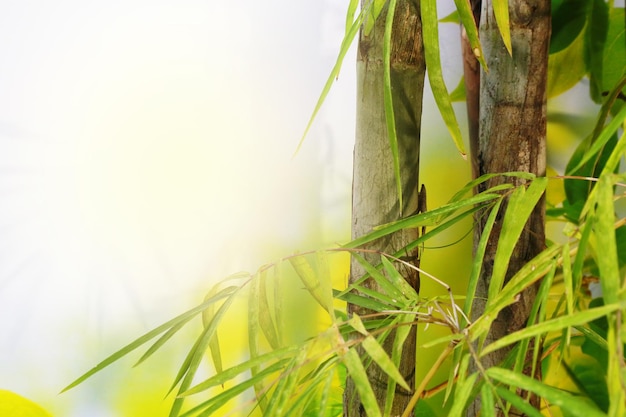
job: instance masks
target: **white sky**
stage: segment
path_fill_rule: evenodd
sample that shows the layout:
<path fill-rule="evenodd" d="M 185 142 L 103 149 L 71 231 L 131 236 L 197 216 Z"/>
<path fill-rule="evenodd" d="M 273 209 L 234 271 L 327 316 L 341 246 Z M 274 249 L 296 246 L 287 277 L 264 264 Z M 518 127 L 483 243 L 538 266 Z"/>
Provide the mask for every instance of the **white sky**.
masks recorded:
<path fill-rule="evenodd" d="M 324 205 L 325 222 L 344 222 L 348 213 L 353 121 L 352 58 L 344 72 L 349 80 L 333 93 L 298 158 L 291 157 L 333 62 L 343 33 L 344 1 L 296 2 L 290 0 L 225 2 L 216 0 L 18 1 L 0 3 L 0 333 L 0 389 L 10 389 L 45 403 L 77 401 L 77 397 L 54 398 L 59 389 L 111 351 L 111 345 L 89 344 L 81 339 L 105 341 L 124 324 L 127 341 L 203 299 L 197 288 L 209 288 L 209 282 L 242 269 L 251 270 L 279 255 L 346 237 L 337 227 L 320 225 L 320 211 Z"/>

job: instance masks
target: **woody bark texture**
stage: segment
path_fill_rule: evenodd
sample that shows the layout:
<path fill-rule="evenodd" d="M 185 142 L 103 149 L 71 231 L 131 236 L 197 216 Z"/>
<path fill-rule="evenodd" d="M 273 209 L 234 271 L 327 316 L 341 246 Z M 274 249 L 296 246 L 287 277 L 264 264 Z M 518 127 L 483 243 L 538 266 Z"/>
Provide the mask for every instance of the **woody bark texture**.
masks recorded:
<path fill-rule="evenodd" d="M 383 49 L 384 30 L 388 11 L 385 7 L 368 33 L 363 28 L 360 35 L 357 56 L 357 119 L 354 155 L 352 220 L 352 235 L 353 239 L 370 232 L 375 227 L 414 213 L 417 209 L 420 131 L 422 103 L 425 69 L 419 4 L 417 0 L 398 1 L 394 14 L 391 47 L 391 81 L 402 185 L 403 208 L 399 203 L 392 156 L 385 118 L 383 91 L 384 78 Z M 405 230 L 367 245 L 366 248 L 391 253 L 397 252 L 418 236 L 418 230 Z M 414 328 L 404 344 L 399 370 L 412 388 L 414 384 L 416 333 Z M 366 416 L 369 411 L 362 406 L 354 381 L 348 378 L 344 395 L 344 415 L 349 417 Z M 384 410 L 388 381 L 386 373 L 374 364 L 367 367 L 368 378 L 374 390 L 380 409 Z M 391 410 L 391 416 L 400 416 L 410 400 L 410 394 L 398 386 Z M 351 265 L 350 283 L 358 280 L 366 273 L 360 264 L 354 261 Z M 419 286 L 418 278 L 414 271 L 410 270 L 404 275 L 417 290 Z M 348 313 L 364 315 L 370 312 L 349 304 Z M 381 263 L 378 254 L 362 254 L 373 265 Z M 392 332 L 383 346 L 391 356 L 390 349 L 394 336 Z M 365 282 L 368 287 L 380 290 L 372 279 Z M 417 251 L 405 254 L 410 257 L 417 255 Z"/>
<path fill-rule="evenodd" d="M 549 0 L 509 0 L 509 6 L 512 48 L 512 57 L 508 52 L 502 40 L 493 12 L 492 0 L 483 0 L 480 25 L 480 38 L 489 72 L 480 71 L 480 98 L 478 142 L 475 158 L 478 176 L 488 173 L 523 171 L 543 176 L 546 168 L 546 92 L 548 53 L 551 25 Z M 545 248 L 544 224 L 545 220 L 544 200 L 540 199 L 522 233 L 510 261 L 506 278 L 507 281 L 525 264 Z M 512 305 L 500 314 L 493 324 L 485 344 L 525 327 L 537 290 L 536 286 L 520 294 L 519 302 Z M 505 206 L 503 206 L 489 238 L 472 313 L 474 318 L 483 314 L 495 257 Z M 485 369 L 502 363 L 511 349 L 501 349 L 480 359 Z M 480 398 L 472 404 L 467 415 L 473 417 L 480 415 Z M 484 225 L 485 215 L 478 219 L 475 243 L 479 241 Z M 479 187 L 479 192 L 506 180 L 499 178 Z M 525 182 L 520 179 L 505 179 L 519 185 Z M 539 408 L 539 399 L 531 397 L 531 403 Z M 525 363 L 528 371 L 533 363 Z M 499 409 L 497 415 L 504 415 Z"/>

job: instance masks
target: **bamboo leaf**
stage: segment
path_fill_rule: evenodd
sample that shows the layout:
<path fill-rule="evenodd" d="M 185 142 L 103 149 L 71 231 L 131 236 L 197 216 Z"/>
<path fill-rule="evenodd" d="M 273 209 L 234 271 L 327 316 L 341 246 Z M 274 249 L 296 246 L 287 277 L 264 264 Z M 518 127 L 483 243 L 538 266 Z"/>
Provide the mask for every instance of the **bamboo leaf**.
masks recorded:
<path fill-rule="evenodd" d="M 248 303 L 248 346 L 250 358 L 253 359 L 259 356 L 259 337 L 261 324 L 260 323 L 260 316 L 268 315 L 269 311 L 262 314 L 259 310 L 259 304 L 260 292 L 259 287 L 261 279 L 260 277 L 266 274 L 266 271 L 261 271 L 253 278 L 250 284 Z M 259 399 L 259 406 L 261 410 L 265 410 L 266 404 L 265 400 L 260 394 L 263 388 L 262 384 L 258 383 L 253 385 L 255 393 Z M 258 365 L 250 368 L 251 379 L 260 373 L 261 369 Z"/>
<path fill-rule="evenodd" d="M 330 314 L 333 314 L 332 294 L 330 291 L 326 292 L 323 287 L 318 277 L 309 263 L 304 256 L 289 257 L 289 261 L 292 266 L 309 292 L 320 305 L 325 310 Z"/>
<path fill-rule="evenodd" d="M 486 221 L 474 255 L 474 260 L 472 264 L 472 269 L 468 285 L 464 307 L 465 314 L 470 317 L 475 295 L 482 268 L 483 261 L 488 241 L 490 235 L 496 220 L 499 211 L 503 201 L 503 199 L 499 199 L 492 208 Z"/>
<path fill-rule="evenodd" d="M 496 252 L 491 280 L 489 286 L 487 308 L 488 308 L 492 299 L 501 291 L 508 267 L 510 258 L 528 219 L 544 192 L 546 188 L 548 181 L 546 177 L 538 177 L 531 182 L 527 189 L 523 186 L 518 187 L 513 193 L 509 200 L 506 212 L 505 214 Z"/>
<path fill-rule="evenodd" d="M 577 312 L 573 314 L 559 317 L 528 327 L 503 337 L 485 347 L 480 353 L 480 357 L 489 353 L 527 338 L 536 336 L 552 332 L 558 332 L 565 328 L 582 325 L 596 319 L 607 315 L 623 307 L 619 302 L 599 307 Z"/>
<path fill-rule="evenodd" d="M 161 347 L 185 325 L 187 321 L 176 324 L 177 325 L 173 326 L 162 335 L 142 356 L 133 366 L 133 367 L 137 366 L 147 359 L 155 352 Z M 221 367 L 218 371 L 218 366 L 221 366 L 221 360 L 218 356 L 218 361 L 217 364 L 214 357 L 214 365 L 217 371 L 221 373 Z"/>
<path fill-rule="evenodd" d="M 400 163 L 394 110 L 393 105 L 393 97 L 391 83 L 391 40 L 396 3 L 396 0 L 390 0 L 386 17 L 383 44 L 383 93 L 385 116 L 388 137 L 390 144 L 390 149 L 392 154 L 394 175 L 396 182 L 396 189 L 400 208 L 404 207 L 403 203 L 402 186 L 402 182 L 400 170 Z"/>
<path fill-rule="evenodd" d="M 470 397 L 478 376 L 477 372 L 466 377 L 462 384 L 458 384 L 456 390 L 453 403 L 449 412 L 448 417 L 460 417 L 464 415 L 465 406 L 468 401 Z"/>
<path fill-rule="evenodd" d="M 626 105 L 622 107 L 619 111 L 609 122 L 605 127 L 604 123 L 609 114 L 611 106 L 609 104 L 611 100 L 607 100 L 603 107 L 595 127 L 593 135 L 591 139 L 592 143 L 588 150 L 584 154 L 574 167 L 568 167 L 566 174 L 570 175 L 576 172 L 588 161 L 595 155 L 598 154 L 623 123 L 626 118 Z M 620 83 L 619 86 L 623 86 L 626 81 L 626 75 Z"/>
<path fill-rule="evenodd" d="M 351 292 L 340 292 L 337 290 L 335 290 L 336 297 L 351 304 L 375 311 L 381 311 L 389 309 L 389 305 L 378 301 L 371 298 L 362 296 Z"/>
<path fill-rule="evenodd" d="M 358 332 L 366 337 L 361 342 L 361 344 L 367 353 L 380 367 L 390 377 L 403 388 L 408 391 L 411 390 L 398 369 L 385 350 L 366 329 L 358 315 L 354 314 L 350 320 L 350 325 Z"/>
<path fill-rule="evenodd" d="M 449 94 L 443 78 L 440 55 L 438 29 L 437 4 L 437 0 L 422 0 L 420 3 L 421 7 L 422 29 L 424 48 L 424 56 L 429 79 L 433 94 L 441 115 L 449 131 L 458 150 L 465 159 L 466 153 L 460 128 L 454 112 Z"/>
<path fill-rule="evenodd" d="M 528 403 L 528 401 L 520 397 L 513 392 L 501 386 L 496 386 L 495 389 L 498 395 L 503 399 L 509 403 L 518 410 L 523 413 L 524 416 L 533 417 L 543 417 L 542 413 L 537 410 Z"/>
<path fill-rule="evenodd" d="M 362 346 L 370 357 L 374 360 L 387 375 L 406 390 L 410 391 L 409 386 L 400 373 L 398 369 L 382 347 L 373 336 L 369 335 L 362 340 Z"/>
<path fill-rule="evenodd" d="M 186 391 L 191 385 L 196 374 L 198 368 L 208 347 L 216 332 L 218 327 L 221 323 L 221 320 L 230 307 L 235 298 L 236 293 L 233 293 L 226 299 L 217 311 L 209 324 L 200 335 L 192 347 L 180 368 L 178 373 L 168 393 L 172 391 L 176 385 L 180 382 L 178 393 Z M 178 417 L 183 404 L 184 398 L 177 396 L 170 410 L 170 417 Z"/>
<path fill-rule="evenodd" d="M 284 415 L 283 411 L 287 405 L 289 400 L 294 397 L 296 388 L 298 385 L 299 380 L 298 376 L 300 367 L 305 361 L 308 354 L 308 347 L 302 346 L 298 353 L 290 362 L 288 367 L 283 372 L 279 379 L 276 389 L 271 398 L 267 406 L 266 415 L 275 416 L 280 416 Z"/>
<path fill-rule="evenodd" d="M 400 365 L 401 360 L 404 350 L 404 344 L 408 337 L 412 328 L 412 321 L 415 319 L 409 314 L 403 314 L 398 317 L 398 326 L 396 330 L 391 352 L 392 354 L 391 359 L 395 368 L 398 369 Z M 390 415 L 391 409 L 396 391 L 396 381 L 393 379 L 388 382 L 385 406 L 384 415 Z M 411 391 L 411 389 L 407 389 L 407 391 Z"/>
<path fill-rule="evenodd" d="M 220 346 L 217 332 L 214 337 L 209 344 L 209 348 L 214 367 L 216 372 L 219 373 L 223 370 Z M 202 314 L 202 319 L 203 327 L 206 328 L 211 321 L 214 315 L 214 305 L 210 305 Z M 216 285 L 209 292 L 205 297 L 205 300 L 212 297 L 217 291 L 220 286 Z"/>
<path fill-rule="evenodd" d="M 470 1 L 466 0 L 454 0 L 461 22 L 465 30 L 472 49 L 475 56 L 485 71 L 489 71 L 483 56 L 482 47 L 479 38 L 477 23 L 475 20 L 471 7 Z"/>
<path fill-rule="evenodd" d="M 326 309 L 330 317 L 333 324 L 337 321 L 335 314 L 332 291 L 332 284 L 331 271 L 327 251 L 320 250 L 316 252 L 316 258 L 319 274 L 322 294 L 325 294 L 324 300 L 327 302 Z"/>
<path fill-rule="evenodd" d="M 209 400 L 203 402 L 181 415 L 181 417 L 186 417 L 200 413 L 199 416 L 209 416 L 217 411 L 229 401 L 237 397 L 256 384 L 261 384 L 266 378 L 279 371 L 289 362 L 289 359 L 285 359 L 269 366 L 265 369 L 249 379 L 246 379 L 221 393 L 211 397 Z M 191 395 L 191 391 L 187 391 L 184 396 Z M 180 396 L 184 394 L 179 394 Z"/>
<path fill-rule="evenodd" d="M 512 49 L 510 27 L 509 13 L 509 9 L 508 0 L 493 0 L 492 3 L 494 15 L 504 44 L 510 56 L 512 56 Z"/>
<path fill-rule="evenodd" d="M 533 378 L 505 369 L 497 367 L 490 367 L 486 372 L 489 377 L 509 385 L 533 392 L 546 400 L 551 404 L 559 407 L 571 417 L 605 417 L 605 414 L 600 411 L 594 404 L 579 397 L 575 396 L 557 388 L 549 386 Z M 498 392 L 501 396 L 504 393 L 499 390 Z"/>
<path fill-rule="evenodd" d="M 178 396 L 183 397 L 195 394 L 226 383 L 237 376 L 249 370 L 254 367 L 263 365 L 271 362 L 284 364 L 292 355 L 301 348 L 298 346 L 291 346 L 272 351 L 248 360 L 237 365 L 227 369 L 220 373 L 213 376 L 185 391 L 178 394 Z"/>
<path fill-rule="evenodd" d="M 368 417 L 382 417 L 377 401 L 365 370 L 357 352 L 353 349 L 349 349 L 342 357 L 342 360 L 346 367 L 350 376 L 354 382 L 362 404 L 363 406 L 368 412 Z"/>
<path fill-rule="evenodd" d="M 481 417 L 495 417 L 495 413 L 496 407 L 494 399 L 493 394 L 492 388 L 487 384 L 483 384 L 481 388 L 481 396 L 482 400 L 481 407 Z"/>
<path fill-rule="evenodd" d="M 613 186 L 609 175 L 602 175 L 596 188 L 597 192 L 597 206 L 594 217 L 594 232 L 597 245 L 597 249 L 599 252 L 595 258 L 600 272 L 603 297 L 606 304 L 611 304 L 618 301 L 621 282 L 615 237 L 614 221 Z"/>
<path fill-rule="evenodd" d="M 358 254 L 354 253 L 352 255 L 359 263 L 365 270 L 370 277 L 373 278 L 383 291 L 384 291 L 396 302 L 405 300 L 404 294 L 386 277 L 366 260 Z"/>
<path fill-rule="evenodd" d="M 397 270 L 392 263 L 388 260 L 386 256 L 382 256 L 381 261 L 387 273 L 388 278 L 391 282 L 394 287 L 400 290 L 404 298 L 411 300 L 418 300 L 418 295 L 416 291 Z"/>
<path fill-rule="evenodd" d="M 126 355 L 160 334 L 177 325 L 188 321 L 195 316 L 199 314 L 214 303 L 227 297 L 237 291 L 239 287 L 232 286 L 224 289 L 209 299 L 192 309 L 182 314 L 150 331 L 111 355 L 99 363 L 93 368 L 78 378 L 62 390 L 61 393 L 66 391 L 78 385 L 90 377 Z"/>
<path fill-rule="evenodd" d="M 378 227 L 373 231 L 344 245 L 345 248 L 355 248 L 400 230 L 425 226 L 428 227 L 437 225 L 448 216 L 462 208 L 492 201 L 502 197 L 498 194 L 481 193 L 475 196 L 462 200 L 454 202 L 432 210 L 402 219 L 401 220 Z"/>
<path fill-rule="evenodd" d="M 316 104 L 302 136 L 295 150 L 294 155 L 298 153 L 309 131 L 331 88 L 334 82 L 338 77 L 345 57 L 358 33 L 363 21 L 363 11 L 361 11 L 350 27 L 343 39 L 337 59 L 334 66 L 329 75 Z"/>
<path fill-rule="evenodd" d="M 267 270 L 261 270 L 258 275 L 259 282 L 258 295 L 258 310 L 259 314 L 258 319 L 261 329 L 272 349 L 277 349 L 281 346 L 278 334 L 277 327 L 273 318 L 267 293 Z M 273 283 L 274 285 L 278 285 L 278 281 L 276 278 Z M 280 302 L 275 297 L 274 302 Z"/>
<path fill-rule="evenodd" d="M 517 295 L 530 285 L 537 281 L 550 271 L 553 262 L 553 258 L 559 254 L 561 249 L 559 245 L 552 245 L 546 249 L 525 265 L 515 274 L 497 296 L 489 301 L 489 310 L 492 314 L 480 316 L 471 326 L 472 330 L 471 338 L 473 340 L 481 335 L 485 335 L 498 313 L 505 307 L 517 301 Z"/>

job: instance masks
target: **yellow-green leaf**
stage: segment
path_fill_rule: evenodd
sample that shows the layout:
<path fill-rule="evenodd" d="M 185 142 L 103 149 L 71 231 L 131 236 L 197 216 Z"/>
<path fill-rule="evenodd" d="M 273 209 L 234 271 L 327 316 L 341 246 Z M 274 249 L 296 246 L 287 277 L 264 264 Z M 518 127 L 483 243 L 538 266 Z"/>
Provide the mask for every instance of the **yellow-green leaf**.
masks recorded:
<path fill-rule="evenodd" d="M 493 10 L 498 27 L 504 44 L 509 54 L 512 55 L 511 35 L 510 30 L 509 10 L 508 5 L 508 0 L 493 0 L 492 2 Z"/>
<path fill-rule="evenodd" d="M 449 94 L 443 78 L 439 45 L 437 9 L 437 0 L 423 0 L 420 2 L 421 8 L 424 43 L 424 48 L 425 60 L 429 79 L 433 94 L 441 115 L 447 127 L 458 150 L 465 159 L 466 153 L 459 125 L 454 112 Z"/>

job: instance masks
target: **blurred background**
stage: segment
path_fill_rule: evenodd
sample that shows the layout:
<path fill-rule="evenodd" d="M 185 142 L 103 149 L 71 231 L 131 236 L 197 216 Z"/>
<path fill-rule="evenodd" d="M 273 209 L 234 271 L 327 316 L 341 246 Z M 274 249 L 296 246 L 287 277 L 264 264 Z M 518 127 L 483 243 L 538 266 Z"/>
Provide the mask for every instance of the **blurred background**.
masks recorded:
<path fill-rule="evenodd" d="M 239 270 L 255 271 L 260 265 L 296 251 L 330 247 L 349 240 L 352 149 L 354 138 L 354 47 L 298 155 L 293 154 L 336 57 L 344 33 L 346 0 L 303 2 L 283 0 L 225 2 L 213 0 L 115 0 L 104 2 L 69 0 L 26 0 L 0 3 L 0 386 L 35 400 L 57 416 L 164 416 L 170 401 L 163 398 L 194 334 L 193 329 L 139 368 L 130 368 L 138 356 L 125 360 L 70 391 L 58 396 L 60 389 L 108 355 L 140 335 L 202 301 L 211 284 Z M 444 203 L 469 177 L 469 165 L 455 150 L 430 95 L 426 93 L 421 181 L 427 184 L 430 208 Z M 467 236 L 458 246 L 427 252 L 423 266 L 463 294 L 463 280 L 469 268 L 471 241 Z M 457 85 L 461 74 L 457 26 L 442 25 L 442 60 L 449 89 Z M 466 224 L 434 244 L 445 245 L 461 239 L 472 225 Z M 451 0 L 439 2 L 442 18 L 454 8 Z M 464 123 L 464 107 L 457 105 L 458 118 Z M 422 290 L 442 292 L 428 284 Z M 341 272 L 347 281 L 346 262 Z"/>

